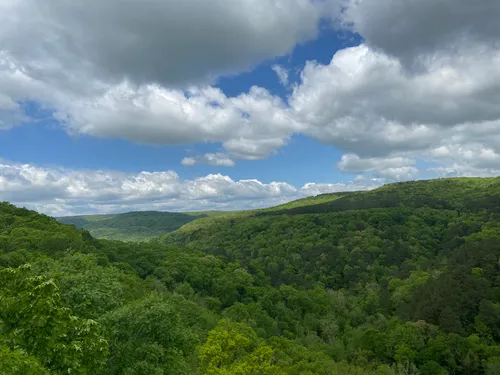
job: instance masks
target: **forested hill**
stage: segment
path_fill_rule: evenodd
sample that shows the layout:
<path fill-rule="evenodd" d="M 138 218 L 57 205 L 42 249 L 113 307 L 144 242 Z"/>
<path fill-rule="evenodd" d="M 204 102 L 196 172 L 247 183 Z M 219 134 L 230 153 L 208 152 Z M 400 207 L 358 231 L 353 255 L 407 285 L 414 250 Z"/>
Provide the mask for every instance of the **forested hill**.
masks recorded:
<path fill-rule="evenodd" d="M 74 225 L 78 228 L 88 230 L 94 237 L 98 238 L 127 241 L 147 241 L 178 229 L 188 223 L 201 218 L 238 217 L 252 215 L 259 213 L 265 213 L 306 206 L 314 204 L 330 202 L 352 193 L 330 193 L 296 200 L 279 206 L 262 209 L 241 211 L 209 211 L 178 213 L 170 212 L 148 211 L 139 211 L 120 214 L 88 215 L 58 217 L 57 220 L 64 224 Z"/>
<path fill-rule="evenodd" d="M 150 211 L 140 211 L 121 214 L 109 215 L 95 215 L 75 216 L 61 217 L 57 218 L 61 223 L 74 225 L 78 228 L 87 229 L 94 237 L 99 238 L 112 239 L 130 241 L 142 241 L 151 239 L 176 230 L 185 224 L 198 218 L 207 217 L 205 214 L 192 215 L 181 213 Z"/>
<path fill-rule="evenodd" d="M 295 207 L 285 207 L 267 212 L 257 213 L 261 215 L 267 215 L 319 213 L 335 212 L 351 210 L 377 208 L 389 208 L 401 206 L 415 208 L 428 207 L 447 210 L 470 211 L 477 211 L 483 209 L 495 212 L 500 212 L 500 178 L 451 178 L 423 181 L 414 181 L 390 184 L 374 190 L 357 192 L 343 195 L 337 199 Z"/>
<path fill-rule="evenodd" d="M 287 284 L 308 290 L 320 287 L 330 291 L 342 291 L 352 302 L 349 318 L 328 317 L 334 322 L 336 340 L 342 341 L 364 337 L 372 341 L 357 348 L 371 359 L 391 358 L 397 362 L 397 351 L 411 350 L 403 355 L 424 373 L 457 373 L 457 359 L 445 359 L 455 349 L 451 347 L 443 348 L 448 354 L 438 353 L 436 337 L 418 337 L 420 344 L 402 349 L 406 344 L 390 343 L 392 318 L 412 323 L 412 330 L 419 326 L 440 330 L 450 336 L 442 341 L 464 338 L 498 344 L 500 328 L 500 178 L 459 178 L 391 184 L 372 191 L 355 193 L 330 202 L 258 213 L 252 216 L 201 220 L 190 223 L 181 230 L 162 237 L 165 243 L 200 250 L 242 265 L 261 282 L 280 289 Z M 486 328 L 488 339 L 480 333 L 479 325 Z M 484 361 L 475 357 L 468 359 L 476 364 Z M 435 358 L 426 365 L 422 356 Z M 488 313 L 492 320 L 486 323 Z"/>
<path fill-rule="evenodd" d="M 449 179 L 392 184 L 373 191 L 325 196 L 277 208 L 195 220 L 154 242 L 132 243 L 94 239 L 87 231 L 64 225 L 51 218 L 4 203 L 0 205 L 0 374 L 56 374 L 151 375 L 174 374 L 225 375 L 277 374 L 304 375 L 446 375 L 489 375 L 500 374 L 500 179 Z"/>

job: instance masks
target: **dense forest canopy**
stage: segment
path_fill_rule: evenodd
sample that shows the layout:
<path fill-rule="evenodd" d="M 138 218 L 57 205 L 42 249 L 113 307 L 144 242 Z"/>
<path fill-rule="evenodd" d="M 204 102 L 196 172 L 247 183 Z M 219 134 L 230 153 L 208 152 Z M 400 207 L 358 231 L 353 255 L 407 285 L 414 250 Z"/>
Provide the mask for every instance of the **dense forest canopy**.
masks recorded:
<path fill-rule="evenodd" d="M 155 240 L 139 243 L 95 239 L 88 231 L 7 203 L 0 203 L 0 374 L 103 374 L 108 375 L 217 374 L 393 375 L 500 374 L 500 178 L 479 179 L 446 179 L 392 184 L 369 192 L 329 195 L 270 209 L 201 218 Z"/>

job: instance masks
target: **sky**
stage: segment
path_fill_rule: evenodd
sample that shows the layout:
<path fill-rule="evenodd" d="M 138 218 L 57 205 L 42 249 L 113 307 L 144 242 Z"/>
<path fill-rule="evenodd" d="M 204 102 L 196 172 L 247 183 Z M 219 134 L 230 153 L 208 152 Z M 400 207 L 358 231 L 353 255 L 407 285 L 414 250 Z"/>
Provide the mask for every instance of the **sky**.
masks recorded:
<path fill-rule="evenodd" d="M 150 210 L 184 211 L 245 209 L 270 206 L 307 196 L 330 192 L 372 189 L 391 182 L 444 177 L 500 175 L 500 1 L 494 0 L 201 0 L 0 0 L 0 199 L 54 216 Z"/>

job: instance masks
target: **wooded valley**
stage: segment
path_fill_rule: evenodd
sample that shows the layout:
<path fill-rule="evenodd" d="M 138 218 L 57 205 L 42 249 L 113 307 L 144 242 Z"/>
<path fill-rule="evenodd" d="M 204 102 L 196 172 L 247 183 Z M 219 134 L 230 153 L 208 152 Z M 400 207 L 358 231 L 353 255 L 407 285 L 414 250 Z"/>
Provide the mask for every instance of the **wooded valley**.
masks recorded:
<path fill-rule="evenodd" d="M 391 184 L 372 191 L 319 196 L 268 209 L 198 217 L 171 224 L 178 229 L 170 233 L 157 223 L 146 224 L 159 236 L 147 242 L 126 242 L 94 238 L 88 231 L 8 203 L 0 203 L 0 374 L 11 375 L 67 374 L 138 375 L 194 374 L 211 375 L 289 374 L 294 375 L 388 375 L 411 374 L 434 375 L 500 375 L 500 178 L 457 178 Z M 126 231 L 127 221 L 120 229 Z"/>

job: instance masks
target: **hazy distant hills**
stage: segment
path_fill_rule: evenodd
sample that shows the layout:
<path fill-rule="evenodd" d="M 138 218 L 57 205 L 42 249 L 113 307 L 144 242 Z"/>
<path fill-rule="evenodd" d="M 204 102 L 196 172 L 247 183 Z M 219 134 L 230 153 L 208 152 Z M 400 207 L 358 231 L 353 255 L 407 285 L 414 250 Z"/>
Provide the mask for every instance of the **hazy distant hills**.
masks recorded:
<path fill-rule="evenodd" d="M 152 211 L 139 211 L 120 214 L 87 215 L 62 217 L 56 218 L 59 222 L 87 230 L 96 238 L 131 241 L 145 241 L 172 232 L 189 223 L 198 219 L 207 218 L 221 218 L 250 216 L 261 213 L 270 213 L 279 210 L 283 210 L 330 202 L 353 193 L 331 193 L 300 199 L 274 207 L 253 210 L 231 211 L 207 211 L 180 213 Z"/>
<path fill-rule="evenodd" d="M 119 240 L 140 241 L 147 240 L 176 230 L 185 224 L 199 218 L 208 216 L 204 214 L 191 214 L 151 211 L 141 211 L 110 215 L 91 215 L 64 217 L 56 218 L 59 222 L 72 225 L 89 231 L 94 237 Z"/>
<path fill-rule="evenodd" d="M 359 210 L 393 208 L 403 206 L 409 208 L 429 207 L 435 209 L 466 211 L 489 210 L 495 211 L 500 205 L 500 179 L 496 178 L 485 179 L 479 178 L 454 178 L 425 181 L 417 181 L 391 184 L 369 191 L 332 193 L 300 199 L 274 207 L 252 210 L 230 211 L 208 211 L 184 213 L 149 211 L 132 212 L 121 214 L 76 216 L 57 218 L 60 222 L 88 230 L 94 237 L 130 241 L 142 241 L 163 236 L 182 228 L 182 232 L 188 232 L 230 220 L 255 217 L 310 214 L 324 214 L 336 212 Z"/>

